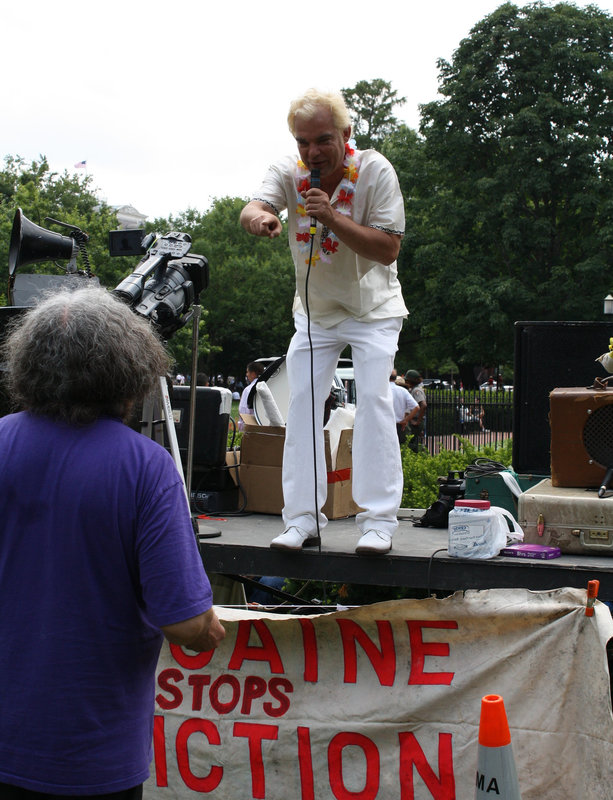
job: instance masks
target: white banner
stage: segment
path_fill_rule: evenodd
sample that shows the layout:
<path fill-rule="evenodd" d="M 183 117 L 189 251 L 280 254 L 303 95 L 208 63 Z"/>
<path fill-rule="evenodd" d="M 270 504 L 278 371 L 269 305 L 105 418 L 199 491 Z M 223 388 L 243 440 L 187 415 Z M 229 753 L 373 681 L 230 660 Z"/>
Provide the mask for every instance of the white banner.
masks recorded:
<path fill-rule="evenodd" d="M 217 609 L 228 634 L 215 652 L 196 654 L 165 645 L 158 665 L 152 774 L 145 786 L 145 800 L 194 800 L 200 794 L 218 800 L 470 800 L 475 792 L 481 698 L 488 693 L 503 696 L 523 800 L 610 797 L 613 756 L 613 719 L 611 713 L 605 643 L 613 636 L 613 624 L 608 607 L 596 602 L 594 617 L 585 616 L 586 592 L 574 589 L 534 592 L 519 590 L 466 591 L 445 599 L 393 601 L 315 617 L 299 617 Z"/>

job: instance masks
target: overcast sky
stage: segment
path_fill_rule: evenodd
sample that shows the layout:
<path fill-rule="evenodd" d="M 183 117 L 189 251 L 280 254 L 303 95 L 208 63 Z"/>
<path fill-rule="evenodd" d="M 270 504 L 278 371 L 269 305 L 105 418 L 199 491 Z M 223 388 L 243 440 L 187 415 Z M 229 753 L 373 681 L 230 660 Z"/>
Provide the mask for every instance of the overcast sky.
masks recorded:
<path fill-rule="evenodd" d="M 293 4 L 285 0 L 210 2 L 203 0 L 131 0 L 96 2 L 89 0 L 24 0 L 20 3 L 3 3 L 2 24 L 0 103 L 3 112 L 0 133 L 0 156 L 19 155 L 30 161 L 46 155 L 53 171 L 75 171 L 74 164 L 85 160 L 97 194 L 111 205 L 130 204 L 151 218 L 178 213 L 190 207 L 205 212 L 213 198 L 227 196 L 247 197 L 256 189 L 270 161 L 296 149 L 285 122 L 289 100 L 311 86 L 332 90 L 353 86 L 360 80 L 384 79 L 408 101 L 395 114 L 415 129 L 419 122 L 419 104 L 437 99 L 437 58 L 451 59 L 454 50 L 477 22 L 503 4 L 494 0 L 316 0 Z M 602 0 L 594 5 L 613 14 L 613 0 Z"/>

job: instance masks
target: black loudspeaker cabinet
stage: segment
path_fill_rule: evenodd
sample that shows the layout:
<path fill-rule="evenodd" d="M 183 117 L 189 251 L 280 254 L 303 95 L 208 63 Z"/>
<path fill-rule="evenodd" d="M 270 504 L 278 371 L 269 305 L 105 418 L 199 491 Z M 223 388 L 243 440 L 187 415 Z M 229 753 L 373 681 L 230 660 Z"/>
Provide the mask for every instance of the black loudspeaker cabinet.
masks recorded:
<path fill-rule="evenodd" d="M 216 492 L 236 488 L 226 465 L 226 457 L 229 423 L 232 405 L 232 393 L 228 389 L 221 387 L 196 387 L 196 407 L 194 423 L 194 444 L 191 480 L 192 494 L 210 490 Z M 169 392 L 183 473 L 186 474 L 189 427 L 190 401 L 190 385 L 174 385 L 169 388 Z M 129 426 L 138 432 L 142 432 L 143 405 L 138 403 L 128 421 Z M 155 422 L 155 437 L 157 441 L 159 432 L 163 429 L 163 442 L 167 450 L 171 452 L 170 444 L 165 424 L 161 416 Z M 204 501 L 200 497 L 198 511 L 205 512 Z M 156 405 L 153 412 L 162 414 Z M 230 509 L 230 504 L 226 502 L 222 507 Z"/>
<path fill-rule="evenodd" d="M 229 425 L 232 403 L 232 394 L 229 389 L 222 387 L 198 387 L 196 389 L 196 405 L 194 427 L 192 477 L 192 500 L 193 508 L 201 512 L 233 508 L 236 504 L 236 498 L 229 495 L 236 489 L 226 466 L 226 456 Z M 189 385 L 173 385 L 170 396 L 182 465 L 185 473 L 187 461 L 190 403 L 190 395 L 191 389 Z M 213 501 L 206 493 L 211 492 L 223 494 Z"/>
<path fill-rule="evenodd" d="M 198 387 L 196 389 L 196 407 L 194 425 L 193 467 L 198 470 L 225 466 L 230 413 L 232 404 L 232 394 L 230 390 L 222 387 Z M 171 401 L 178 443 L 183 464 L 185 467 L 187 458 L 190 399 L 190 386 L 186 385 L 180 386 L 174 385 L 171 392 Z"/>
<path fill-rule="evenodd" d="M 514 330 L 515 361 L 513 424 L 513 469 L 520 474 L 550 474 L 551 430 L 549 420 L 549 396 L 553 389 L 565 387 L 586 387 L 592 385 L 596 377 L 605 378 L 609 373 L 594 359 L 608 351 L 609 340 L 613 335 L 613 322 L 555 321 L 517 321 Z"/>
<path fill-rule="evenodd" d="M 86 278 L 80 274 L 52 275 L 32 273 L 17 273 L 15 277 L 15 282 L 12 294 L 14 303 L 18 306 L 29 307 L 33 306 L 45 296 L 51 293 L 62 291 L 73 291 L 83 288 L 100 285 L 99 279 L 94 277 Z"/>

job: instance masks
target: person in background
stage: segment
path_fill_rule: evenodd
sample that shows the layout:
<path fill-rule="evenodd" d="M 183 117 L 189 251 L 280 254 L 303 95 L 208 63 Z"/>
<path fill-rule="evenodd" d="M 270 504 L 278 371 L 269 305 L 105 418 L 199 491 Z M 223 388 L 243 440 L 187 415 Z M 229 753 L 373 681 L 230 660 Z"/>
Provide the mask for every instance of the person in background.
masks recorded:
<path fill-rule="evenodd" d="M 392 396 L 399 444 L 403 444 L 406 440 L 407 434 L 407 426 L 411 421 L 419 412 L 419 406 L 406 387 L 404 379 L 398 376 L 395 369 L 390 376 L 390 384 L 392 391 Z"/>
<path fill-rule="evenodd" d="M 250 394 L 252 389 L 260 376 L 264 371 L 264 366 L 261 362 L 253 361 L 248 364 L 246 368 L 246 378 L 247 384 L 242 392 L 239 404 L 239 414 L 244 414 L 253 415 L 254 412 L 252 402 L 250 402 Z M 241 417 L 239 419 L 238 426 L 240 431 L 244 429 L 244 423 Z"/>
<path fill-rule="evenodd" d="M 320 543 L 319 531 L 328 522 L 321 510 L 326 499 L 327 483 L 324 455 L 323 412 L 340 354 L 348 344 L 351 348 L 358 400 L 354 425 L 352 483 L 354 500 L 362 509 L 355 518 L 360 535 L 356 548 L 358 554 L 380 554 L 390 551 L 402 493 L 402 474 L 389 381 L 403 320 L 407 314 L 398 278 L 396 261 L 404 232 L 404 204 L 396 174 L 390 162 L 373 149 L 359 151 L 350 145 L 351 121 L 342 93 L 309 90 L 291 103 L 287 121 L 299 153 L 273 163 L 257 193 L 241 212 L 240 224 L 253 235 L 274 239 L 283 232 L 279 214 L 287 208 L 290 247 L 296 272 L 296 294 L 293 308 L 295 328 L 286 359 L 290 395 L 283 462 L 284 531 L 271 542 L 271 546 L 292 551 Z M 305 458 L 312 460 L 315 445 L 316 487 L 313 469 L 305 469 Z M 317 428 L 312 428 L 312 397 Z"/>
<path fill-rule="evenodd" d="M 483 406 L 478 403 L 467 403 L 461 400 L 458 409 L 460 423 L 462 426 L 469 425 L 476 423 L 481 431 L 485 432 L 484 423 L 484 416 L 485 412 Z"/>
<path fill-rule="evenodd" d="M 408 370 L 405 374 L 404 378 L 411 394 L 419 406 L 419 413 L 409 422 L 409 430 L 412 435 L 409 446 L 414 452 L 418 452 L 420 441 L 423 435 L 424 425 L 424 418 L 427 408 L 427 404 L 425 392 L 420 373 L 415 370 Z"/>
<path fill-rule="evenodd" d="M 148 322 L 104 289 L 87 288 L 54 294 L 27 312 L 5 341 L 4 356 L 9 393 L 20 410 L 0 418 L 0 517 L 2 524 L 0 547 L 0 793 L 1 800 L 100 797 L 116 800 L 137 800 L 150 771 L 156 663 L 164 639 L 197 651 L 214 649 L 226 634 L 212 606 L 211 588 L 200 558 L 183 485 L 172 457 L 158 443 L 123 424 L 131 409 L 169 369 L 169 358 Z"/>

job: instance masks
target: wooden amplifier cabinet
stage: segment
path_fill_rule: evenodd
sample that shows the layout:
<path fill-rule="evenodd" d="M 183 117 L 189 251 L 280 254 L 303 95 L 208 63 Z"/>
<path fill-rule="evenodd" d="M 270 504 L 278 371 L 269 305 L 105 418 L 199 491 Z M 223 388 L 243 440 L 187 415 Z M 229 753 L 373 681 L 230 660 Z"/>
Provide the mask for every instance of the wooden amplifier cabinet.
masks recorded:
<path fill-rule="evenodd" d="M 586 388 L 555 388 L 550 394 L 551 456 L 551 482 L 554 487 L 600 487 L 608 467 L 613 467 L 613 389 L 597 390 Z"/>

